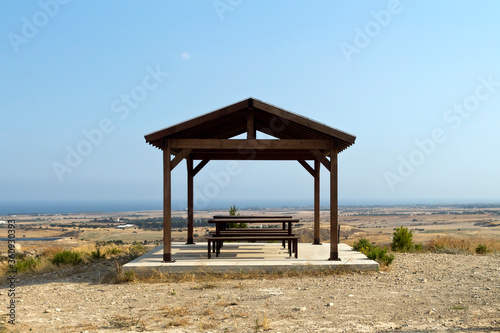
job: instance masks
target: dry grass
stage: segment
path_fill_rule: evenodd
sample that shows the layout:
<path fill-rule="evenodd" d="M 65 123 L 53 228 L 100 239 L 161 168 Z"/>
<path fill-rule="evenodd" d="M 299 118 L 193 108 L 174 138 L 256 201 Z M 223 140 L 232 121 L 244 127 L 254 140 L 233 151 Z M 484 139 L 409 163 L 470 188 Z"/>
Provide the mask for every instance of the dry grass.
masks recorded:
<path fill-rule="evenodd" d="M 217 328 L 218 324 L 217 322 L 211 319 L 210 319 L 207 321 L 200 320 L 199 323 L 199 330 L 203 332 L 210 329 L 213 329 Z"/>
<path fill-rule="evenodd" d="M 186 307 L 185 306 L 183 307 L 166 307 L 163 309 L 165 318 L 166 317 L 172 318 L 175 317 L 182 317 L 186 316 L 190 314 L 190 310 Z"/>
<path fill-rule="evenodd" d="M 453 254 L 464 253 L 472 254 L 476 253 L 476 248 L 480 245 L 484 245 L 489 252 L 500 252 L 500 244 L 497 240 L 478 237 L 454 236 L 440 236 L 430 240 L 426 245 L 426 248 L 431 251 L 439 253 L 449 253 Z"/>
<path fill-rule="evenodd" d="M 140 321 L 140 317 L 135 318 L 120 316 L 121 315 L 117 315 L 109 319 L 110 326 L 113 328 L 117 328 L 121 329 L 124 328 L 128 328 L 136 326 L 138 326 Z"/>
<path fill-rule="evenodd" d="M 188 319 L 184 318 L 175 318 L 169 322 L 169 326 L 173 326 L 177 327 L 184 326 L 188 326 L 190 323 Z"/>
<path fill-rule="evenodd" d="M 215 313 L 212 309 L 206 309 L 201 313 L 205 316 L 208 316 L 212 318 L 213 319 L 214 319 Z"/>
<path fill-rule="evenodd" d="M 64 250 L 61 246 L 54 246 L 46 248 L 42 253 L 42 256 L 47 257 L 53 257 L 55 254 Z"/>
<path fill-rule="evenodd" d="M 271 328 L 270 325 L 270 321 L 266 312 L 265 312 L 261 314 L 257 320 L 256 318 L 256 330 L 260 329 L 261 328 L 265 330 L 269 330 Z"/>
<path fill-rule="evenodd" d="M 219 286 L 217 284 L 208 282 L 201 283 L 203 284 L 190 288 L 193 290 L 204 290 L 215 289 Z"/>
<path fill-rule="evenodd" d="M 189 308 L 185 307 L 166 307 L 163 309 L 165 317 L 170 318 L 169 324 L 167 325 L 171 326 L 175 326 L 177 327 L 182 326 L 186 326 L 190 324 L 189 320 L 185 317 L 191 314 Z"/>
<path fill-rule="evenodd" d="M 221 307 L 227 307 L 233 305 L 237 305 L 234 303 L 229 302 L 226 300 L 220 300 L 218 301 L 217 301 L 216 305 L 220 306 Z"/>
<path fill-rule="evenodd" d="M 113 260 L 126 258 L 130 260 L 144 253 L 146 249 L 141 245 L 122 245 L 118 246 L 114 244 L 99 245 L 93 244 L 85 244 L 74 247 L 69 251 L 80 253 L 82 260 L 77 266 L 104 259 Z M 29 270 L 17 272 L 20 274 L 38 274 L 56 271 L 63 269 L 65 265 L 56 266 L 50 260 L 63 251 L 67 251 L 69 249 L 58 246 L 45 246 L 42 251 L 36 251 L 36 265 L 30 266 Z M 115 280 L 118 282 L 128 282 L 135 280 L 135 276 L 125 276 L 118 267 L 113 277 L 108 277 L 109 282 Z M 9 268 L 6 262 L 0 264 L 0 276 L 6 276 L 9 272 Z M 16 256 L 16 262 L 21 265 L 26 254 L 18 253 Z M 96 256 L 96 251 L 99 247 L 101 255 L 98 259 Z"/>

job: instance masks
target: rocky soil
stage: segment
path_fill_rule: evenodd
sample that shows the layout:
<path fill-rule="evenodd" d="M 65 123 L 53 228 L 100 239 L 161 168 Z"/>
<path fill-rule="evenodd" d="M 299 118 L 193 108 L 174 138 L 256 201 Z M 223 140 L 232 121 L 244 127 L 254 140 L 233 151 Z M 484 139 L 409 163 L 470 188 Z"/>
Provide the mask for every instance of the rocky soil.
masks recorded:
<path fill-rule="evenodd" d="M 348 273 L 326 276 L 314 276 L 228 280 L 213 278 L 202 281 L 190 281 L 175 283 L 136 283 L 118 284 L 102 283 L 110 268 L 104 264 L 93 264 L 63 274 L 55 272 L 36 276 L 21 276 L 16 289 L 17 294 L 16 325 L 4 324 L 7 331 L 30 332 L 252 332 L 260 331 L 279 332 L 485 332 L 500 331 L 500 256 L 426 254 L 398 254 L 390 270 L 373 273 Z M 2 281 L 0 293 L 0 314 L 4 315 L 9 301 L 7 285 Z"/>

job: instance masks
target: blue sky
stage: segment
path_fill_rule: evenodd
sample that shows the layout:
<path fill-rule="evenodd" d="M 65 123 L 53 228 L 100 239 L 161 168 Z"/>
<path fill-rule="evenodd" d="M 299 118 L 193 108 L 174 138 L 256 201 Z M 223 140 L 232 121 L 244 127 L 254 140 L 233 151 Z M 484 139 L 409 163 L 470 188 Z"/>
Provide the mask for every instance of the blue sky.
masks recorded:
<path fill-rule="evenodd" d="M 193 1 L 92 1 L 64 0 L 16 1 L 7 0 L 0 2 L 0 96 L 1 130 L 0 201 L 147 200 L 160 202 L 162 194 L 162 152 L 146 144 L 144 135 L 252 96 L 357 136 L 356 144 L 339 155 L 339 197 L 342 204 L 500 202 L 498 167 L 500 160 L 500 42 L 498 38 L 500 2 L 414 1 L 290 1 L 247 0 Z M 297 162 L 240 162 L 238 172 L 205 201 L 203 197 L 216 175 L 226 169 L 228 162 L 212 162 L 195 178 L 199 207 L 252 203 L 312 203 L 313 180 Z M 185 167 L 183 163 L 173 173 L 174 208 L 183 208 L 186 190 Z M 322 169 L 322 202 L 329 203 L 327 171 Z M 80 150 L 85 156 L 68 160 L 68 152 Z"/>

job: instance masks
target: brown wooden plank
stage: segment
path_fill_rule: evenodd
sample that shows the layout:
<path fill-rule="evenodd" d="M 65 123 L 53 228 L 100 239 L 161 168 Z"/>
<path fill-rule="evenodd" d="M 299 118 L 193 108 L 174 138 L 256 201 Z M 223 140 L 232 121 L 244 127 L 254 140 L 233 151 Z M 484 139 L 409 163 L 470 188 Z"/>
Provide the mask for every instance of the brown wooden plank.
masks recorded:
<path fill-rule="evenodd" d="M 331 165 L 329 160 L 318 150 L 310 150 L 311 154 L 325 166 L 326 169 L 330 171 L 330 167 Z"/>
<path fill-rule="evenodd" d="M 182 149 L 186 148 L 191 149 L 235 149 L 242 150 L 246 149 L 267 150 L 271 149 L 282 150 L 297 150 L 320 149 L 329 149 L 329 140 L 279 140 L 233 139 L 171 139 L 171 149 Z"/>
<path fill-rule="evenodd" d="M 210 159 L 202 159 L 202 160 L 193 170 L 193 177 L 205 166 L 210 162 Z"/>
<path fill-rule="evenodd" d="M 163 205 L 163 241 L 164 245 L 163 250 L 163 262 L 172 262 L 171 245 L 171 153 L 170 146 L 167 139 L 165 147 L 163 151 L 163 162 L 164 166 L 163 170 L 164 178 L 164 191 L 163 196 L 164 200 Z"/>
<path fill-rule="evenodd" d="M 338 188 L 338 144 L 336 140 L 331 140 L 330 165 L 330 256 L 329 260 L 340 260 L 338 256 Z"/>
<path fill-rule="evenodd" d="M 215 215 L 214 214 L 213 219 L 228 219 L 226 218 L 235 219 L 244 218 L 248 219 L 249 218 L 253 219 L 258 218 L 263 219 L 261 218 L 268 219 L 292 219 L 293 217 L 294 216 L 286 215 L 236 215 Z"/>
<path fill-rule="evenodd" d="M 171 162 L 171 170 L 172 170 L 186 157 L 191 153 L 192 149 L 182 149 L 175 157 Z"/>
<path fill-rule="evenodd" d="M 317 159 L 314 162 L 314 239 L 313 244 L 317 245 L 321 244 L 320 237 L 320 168 L 321 164 Z"/>
<path fill-rule="evenodd" d="M 232 219 L 208 219 L 207 222 L 210 223 L 267 223 L 274 223 L 289 222 L 296 223 L 300 222 L 300 219 L 282 219 L 258 218 L 243 218 L 241 219 L 236 218 Z"/>
<path fill-rule="evenodd" d="M 218 236 L 206 237 L 207 240 L 223 241 L 224 240 L 232 241 L 259 240 L 265 241 L 274 240 L 279 240 L 298 239 L 298 236 L 284 235 L 267 236 L 265 235 L 259 236 L 261 235 L 256 235 L 258 236 Z"/>
<path fill-rule="evenodd" d="M 217 152 L 213 150 L 207 151 L 198 151 L 194 150 L 191 155 L 194 160 L 265 160 L 270 161 L 275 160 L 277 161 L 282 160 L 293 161 L 298 159 L 303 160 L 314 160 L 314 156 L 308 151 L 281 151 L 277 150 L 269 151 L 245 150 L 226 150 Z"/>
<path fill-rule="evenodd" d="M 188 210 L 187 215 L 188 231 L 187 244 L 194 244 L 194 179 L 193 160 L 189 156 L 186 160 L 187 164 L 187 179 L 188 177 L 187 186 L 188 186 L 187 191 L 187 202 Z"/>
<path fill-rule="evenodd" d="M 247 139 L 256 139 L 255 117 L 254 111 L 253 110 L 249 110 L 247 113 Z"/>
<path fill-rule="evenodd" d="M 314 177 L 315 176 L 315 172 L 313 168 L 304 160 L 298 160 L 299 163 Z"/>

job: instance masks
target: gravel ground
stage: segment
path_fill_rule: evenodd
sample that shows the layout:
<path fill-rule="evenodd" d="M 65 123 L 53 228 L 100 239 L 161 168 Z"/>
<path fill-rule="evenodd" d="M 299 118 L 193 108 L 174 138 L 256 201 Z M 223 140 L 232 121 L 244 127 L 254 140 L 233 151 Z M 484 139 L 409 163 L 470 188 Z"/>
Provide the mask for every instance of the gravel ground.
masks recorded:
<path fill-rule="evenodd" d="M 16 326 L 6 325 L 8 331 L 31 332 L 249 332 L 263 331 L 276 332 L 387 332 L 392 331 L 415 332 L 487 332 L 500 331 L 500 256 L 455 255 L 426 253 L 422 254 L 398 254 L 390 270 L 374 273 L 348 273 L 326 276 L 285 277 L 268 279 L 226 280 L 218 278 L 201 282 L 105 284 L 99 282 L 110 268 L 104 264 L 92 264 L 59 278 L 60 272 L 21 278 L 16 288 L 17 295 Z M 5 281 L 0 292 L 1 314 L 7 314 L 8 292 Z"/>

